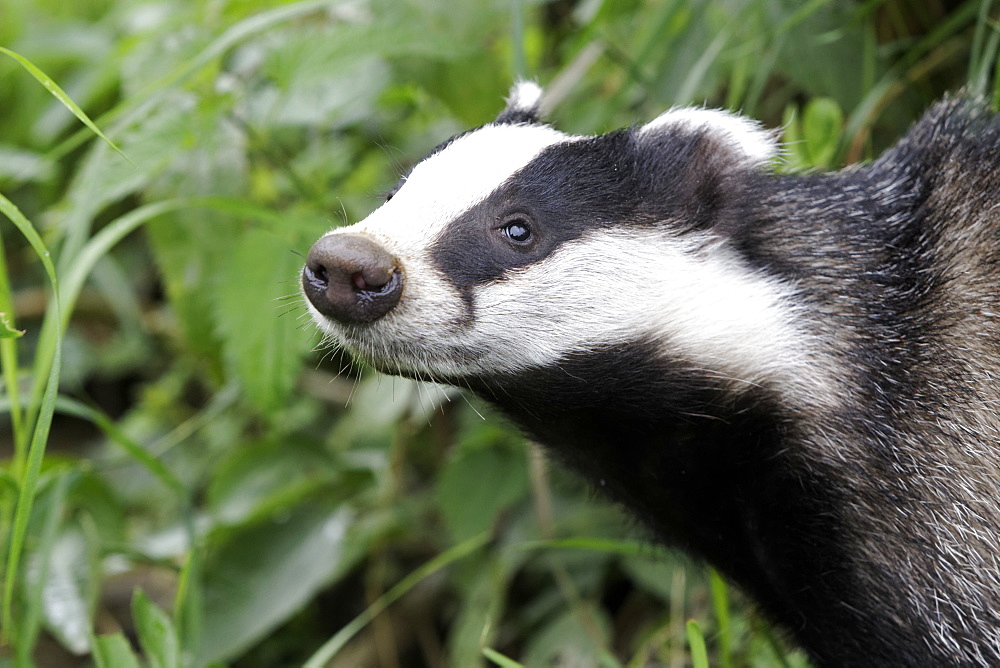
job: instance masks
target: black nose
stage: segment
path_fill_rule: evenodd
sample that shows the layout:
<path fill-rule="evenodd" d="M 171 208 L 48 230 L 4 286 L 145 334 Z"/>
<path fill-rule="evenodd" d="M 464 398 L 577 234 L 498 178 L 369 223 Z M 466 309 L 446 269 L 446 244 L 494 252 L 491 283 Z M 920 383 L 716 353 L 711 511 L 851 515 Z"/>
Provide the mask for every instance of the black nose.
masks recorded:
<path fill-rule="evenodd" d="M 302 276 L 302 284 L 306 296 L 320 313 L 344 324 L 368 323 L 382 317 L 396 305 L 402 291 L 402 278 L 398 261 L 382 247 L 368 237 L 356 234 L 343 233 L 324 236 L 315 243 L 309 252 Z"/>

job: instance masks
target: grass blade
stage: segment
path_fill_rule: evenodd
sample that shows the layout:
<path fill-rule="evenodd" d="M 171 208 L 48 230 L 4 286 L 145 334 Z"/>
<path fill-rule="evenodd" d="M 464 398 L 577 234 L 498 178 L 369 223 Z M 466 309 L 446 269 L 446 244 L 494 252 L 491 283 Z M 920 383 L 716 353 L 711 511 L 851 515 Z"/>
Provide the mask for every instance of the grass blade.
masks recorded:
<path fill-rule="evenodd" d="M 325 643 L 304 663 L 304 668 L 323 668 L 347 642 L 386 608 L 423 580 L 449 565 L 471 554 L 486 544 L 491 536 L 485 532 L 460 543 L 430 560 L 410 573 L 345 626 Z"/>
<path fill-rule="evenodd" d="M 540 540 L 526 541 L 517 545 L 517 550 L 528 551 L 547 549 L 569 549 L 601 552 L 626 556 L 657 557 L 669 553 L 663 548 L 638 541 L 622 540 L 587 537 L 573 537 L 564 539 Z"/>
<path fill-rule="evenodd" d="M 718 634 L 719 662 L 721 668 L 729 668 L 733 665 L 732 654 L 732 641 L 731 618 L 726 584 L 717 571 L 711 569 L 709 574 L 712 603 L 717 623 Z"/>
<path fill-rule="evenodd" d="M 36 575 L 37 581 L 30 584 L 25 608 L 20 616 L 16 657 L 16 666 L 31 666 L 31 654 L 41 628 L 42 620 L 42 603 L 43 593 L 50 568 L 52 549 L 57 537 L 60 521 L 65 512 L 66 499 L 74 473 L 64 470 L 57 474 L 53 485 L 50 469 L 46 474 L 45 481 L 41 486 L 51 488 L 52 497 L 41 523 L 42 527 L 37 538 L 33 541 L 35 553 L 38 558 L 36 565 L 38 571 Z"/>
<path fill-rule="evenodd" d="M 0 637 L 12 641 L 11 630 L 15 621 L 13 614 L 13 601 L 20 563 L 38 480 L 53 416 L 59 381 L 61 362 L 62 329 L 60 325 L 59 288 L 55 270 L 48 250 L 30 222 L 10 200 L 0 194 L 0 211 L 10 219 L 26 238 L 39 257 L 50 281 L 53 295 L 50 307 L 56 326 L 51 350 L 40 350 L 41 354 L 49 358 L 47 377 L 25 462 L 20 465 L 19 491 L 8 550 L 2 602 L 0 609 Z M 42 374 L 35 374 L 36 385 Z"/>
<path fill-rule="evenodd" d="M 523 664 L 513 660 L 490 648 L 483 648 L 482 653 L 484 657 L 485 657 L 502 668 L 523 668 Z"/>
<path fill-rule="evenodd" d="M 18 332 L 14 318 L 13 297 L 6 264 L 6 257 L 2 237 L 0 237 L 0 321 L 3 332 L 0 336 L 0 366 L 2 370 L 5 392 L 10 401 L 10 417 L 15 451 L 14 462 L 22 461 L 24 456 L 22 451 L 25 443 L 23 424 L 24 413 L 21 405 L 18 374 L 19 369 L 16 339 L 21 335 L 8 335 L 7 332 Z M 6 509 L 4 509 L 4 523 L 2 528 L 6 530 Z M 15 468 L 14 475 L 20 475 Z"/>
<path fill-rule="evenodd" d="M 123 448 L 128 454 L 130 458 L 144 467 L 158 480 L 165 486 L 174 492 L 181 498 L 186 498 L 187 492 L 183 484 L 164 464 L 154 457 L 144 448 L 126 435 L 122 429 L 110 418 L 101 412 L 73 399 L 66 397 L 60 397 L 56 403 L 59 412 L 89 421 L 101 429 L 110 440 Z"/>
<path fill-rule="evenodd" d="M 694 620 L 689 620 L 686 626 L 688 642 L 691 656 L 691 660 L 693 668 L 709 668 L 707 649 L 703 634 L 698 623 Z"/>
<path fill-rule="evenodd" d="M 0 46 L 0 53 L 6 54 L 20 64 L 75 116 L 95 134 L 104 141 L 115 151 L 131 164 L 129 159 L 115 143 L 111 141 L 75 102 L 65 93 L 59 85 L 40 69 L 27 59 L 19 54 L 4 47 Z"/>

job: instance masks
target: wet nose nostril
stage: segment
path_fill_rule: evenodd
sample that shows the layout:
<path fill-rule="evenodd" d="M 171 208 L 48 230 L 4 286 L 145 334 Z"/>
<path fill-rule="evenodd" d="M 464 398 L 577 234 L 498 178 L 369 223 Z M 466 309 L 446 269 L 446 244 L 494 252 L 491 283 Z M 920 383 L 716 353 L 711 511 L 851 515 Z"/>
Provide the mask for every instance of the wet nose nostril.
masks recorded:
<path fill-rule="evenodd" d="M 352 282 L 358 290 L 375 291 L 379 291 L 392 281 L 393 274 L 396 270 L 394 263 L 373 267 L 366 267 L 354 273 L 351 277 Z"/>
<path fill-rule="evenodd" d="M 308 299 L 320 313 L 345 324 L 372 322 L 388 313 L 398 301 L 402 291 L 402 280 L 397 260 L 374 240 L 359 234 L 341 233 L 324 236 L 310 250 L 302 277 L 303 289 Z"/>

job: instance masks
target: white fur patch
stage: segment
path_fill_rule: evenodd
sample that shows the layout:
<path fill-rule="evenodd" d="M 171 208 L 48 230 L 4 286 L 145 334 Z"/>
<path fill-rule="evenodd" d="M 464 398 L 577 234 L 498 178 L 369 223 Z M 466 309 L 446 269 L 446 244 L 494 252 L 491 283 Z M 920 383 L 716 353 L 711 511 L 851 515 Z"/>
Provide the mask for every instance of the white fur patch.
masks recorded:
<path fill-rule="evenodd" d="M 516 110 L 528 112 L 537 110 L 540 106 L 543 90 L 537 83 L 529 81 L 519 81 L 512 87 L 506 100 L 507 106 L 506 110 Z"/>
<path fill-rule="evenodd" d="M 501 125 L 486 126 L 457 139 L 443 150 L 418 164 L 392 199 L 359 223 L 343 230 L 366 233 L 382 242 L 390 252 L 402 256 L 420 255 L 450 222 L 485 199 L 512 175 L 526 165 L 546 148 L 554 144 L 578 139 L 544 125 Z"/>
<path fill-rule="evenodd" d="M 595 233 L 564 245 L 546 260 L 511 272 L 509 277 L 476 290 L 476 346 L 491 349 L 476 361 L 476 365 L 527 368 L 554 364 L 567 353 L 642 339 L 659 341 L 668 356 L 681 358 L 739 384 L 759 384 L 780 379 L 789 380 L 808 365 L 805 335 L 795 328 L 790 288 L 749 271 L 726 246 L 715 243 L 704 246 L 656 232 L 642 233 L 617 231 Z"/>
<path fill-rule="evenodd" d="M 778 146 L 774 134 L 768 131 L 755 121 L 723 110 L 689 107 L 671 109 L 645 125 L 641 129 L 641 133 L 655 132 L 667 128 L 679 128 L 692 131 L 705 130 L 732 146 L 754 163 L 760 164 L 769 161 L 778 154 Z"/>

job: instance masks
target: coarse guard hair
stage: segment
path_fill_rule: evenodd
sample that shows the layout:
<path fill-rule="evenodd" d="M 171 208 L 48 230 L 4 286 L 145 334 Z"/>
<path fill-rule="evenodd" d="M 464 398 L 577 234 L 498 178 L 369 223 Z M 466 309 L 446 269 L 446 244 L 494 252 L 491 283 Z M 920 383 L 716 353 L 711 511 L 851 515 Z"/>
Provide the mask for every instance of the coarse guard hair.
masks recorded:
<path fill-rule="evenodd" d="M 777 151 L 774 134 L 738 114 L 699 108 L 674 108 L 649 123 L 598 136 L 566 135 L 539 120 L 543 91 L 533 83 L 519 83 L 496 121 L 447 140 L 408 173 L 383 205 L 364 220 L 322 236 L 310 251 L 301 281 L 310 311 L 325 335 L 381 371 L 465 387 L 495 404 L 531 437 L 630 511 L 661 540 L 707 560 L 740 585 L 822 665 L 1000 665 L 1000 130 L 1000 122 L 976 102 L 959 97 L 938 103 L 898 144 L 873 163 L 830 174 L 777 175 L 769 167 Z"/>

